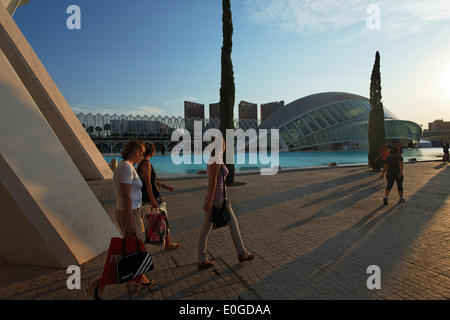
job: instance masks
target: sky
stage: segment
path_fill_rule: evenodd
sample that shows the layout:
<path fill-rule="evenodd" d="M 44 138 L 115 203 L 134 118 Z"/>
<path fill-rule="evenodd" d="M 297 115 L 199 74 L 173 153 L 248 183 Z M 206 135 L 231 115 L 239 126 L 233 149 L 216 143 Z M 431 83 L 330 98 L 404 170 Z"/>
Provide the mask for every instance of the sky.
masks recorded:
<path fill-rule="evenodd" d="M 376 51 L 380 52 L 383 105 L 400 119 L 414 121 L 428 128 L 428 123 L 438 119 L 450 122 L 450 1 L 446 0 L 244 0 L 231 0 L 231 5 L 234 31 L 232 58 L 234 69 L 236 96 L 234 118 L 238 117 L 237 106 L 241 100 L 259 104 L 283 100 L 286 104 L 308 95 L 328 91 L 347 92 L 369 97 L 370 79 Z M 19 8 L 13 18 L 31 45 L 75 113 L 178 116 L 184 116 L 184 100 L 205 104 L 205 116 L 209 116 L 209 104 L 220 102 L 220 58 L 222 43 L 222 4 L 220 0 L 135 0 L 131 2 L 114 0 L 30 0 L 30 4 Z M 67 9 L 72 5 L 79 7 L 79 13 Z M 67 27 L 73 25 L 79 24 L 79 29 Z"/>

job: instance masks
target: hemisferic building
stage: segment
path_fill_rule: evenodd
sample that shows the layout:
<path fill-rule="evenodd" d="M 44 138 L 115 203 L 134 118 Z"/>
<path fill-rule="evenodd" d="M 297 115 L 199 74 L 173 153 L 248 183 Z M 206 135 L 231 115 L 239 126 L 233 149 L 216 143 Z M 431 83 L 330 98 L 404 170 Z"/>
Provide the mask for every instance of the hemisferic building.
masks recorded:
<path fill-rule="evenodd" d="M 285 151 L 320 150 L 368 150 L 368 125 L 371 106 L 369 100 L 363 96 L 342 92 L 326 92 L 311 95 L 295 100 L 271 115 L 260 125 L 258 129 L 279 129 L 280 143 L 280 148 Z M 398 142 L 404 147 L 416 147 L 420 140 L 423 131 L 421 126 L 415 122 L 399 119 L 384 107 L 386 143 Z"/>

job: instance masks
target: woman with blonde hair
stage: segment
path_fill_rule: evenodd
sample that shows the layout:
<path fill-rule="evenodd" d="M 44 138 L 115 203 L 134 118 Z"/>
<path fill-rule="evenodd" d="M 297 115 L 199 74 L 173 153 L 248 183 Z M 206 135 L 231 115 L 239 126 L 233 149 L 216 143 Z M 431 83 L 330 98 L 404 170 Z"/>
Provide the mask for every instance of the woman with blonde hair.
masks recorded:
<path fill-rule="evenodd" d="M 198 250 L 198 268 L 201 270 L 212 267 L 215 264 L 207 258 L 207 241 L 212 225 L 210 221 L 211 213 L 212 215 L 213 206 L 220 207 L 223 203 L 225 197 L 224 188 L 226 193 L 225 179 L 229 171 L 223 163 L 222 156 L 225 149 L 225 141 L 221 138 L 217 136 L 213 136 L 211 142 L 216 141 L 214 145 L 218 146 L 218 151 L 217 148 L 212 150 L 207 166 L 208 180 L 208 185 L 207 192 L 203 209 L 205 212 L 202 226 L 200 232 Z M 253 259 L 255 255 L 246 251 L 240 233 L 238 223 L 230 204 L 228 202 L 228 209 L 230 213 L 231 219 L 229 226 L 231 237 L 233 241 L 239 262 L 249 261 Z M 220 148 L 220 142 L 222 142 L 223 148 Z M 216 155 L 215 150 L 219 152 Z"/>
<path fill-rule="evenodd" d="M 145 144 L 136 138 L 126 143 L 121 152 L 122 160 L 114 171 L 113 177 L 116 196 L 116 204 L 115 217 L 123 236 L 127 235 L 134 238 L 134 233 L 144 244 L 145 238 L 145 233 L 141 208 L 141 191 L 142 183 L 133 165 L 140 162 L 145 151 Z M 102 277 L 90 283 L 87 291 L 95 300 L 100 300 L 106 285 L 102 283 Z M 146 278 L 143 274 L 134 285 L 136 291 L 153 284 L 153 281 Z"/>

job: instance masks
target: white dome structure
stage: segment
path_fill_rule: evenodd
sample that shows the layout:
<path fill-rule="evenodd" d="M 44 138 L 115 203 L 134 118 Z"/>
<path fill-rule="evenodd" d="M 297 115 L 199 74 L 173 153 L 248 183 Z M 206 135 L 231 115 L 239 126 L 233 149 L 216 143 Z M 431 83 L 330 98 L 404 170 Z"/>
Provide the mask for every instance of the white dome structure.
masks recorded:
<path fill-rule="evenodd" d="M 326 92 L 307 96 L 292 102 L 271 115 L 260 125 L 258 129 L 279 129 L 280 139 L 280 146 L 291 151 L 308 150 L 361 150 L 368 149 L 368 123 L 371 106 L 368 99 L 358 95 L 342 92 Z M 396 140 L 403 146 L 415 147 L 419 142 L 422 135 L 422 127 L 414 122 L 399 119 L 384 107 L 386 138 L 387 142 Z"/>

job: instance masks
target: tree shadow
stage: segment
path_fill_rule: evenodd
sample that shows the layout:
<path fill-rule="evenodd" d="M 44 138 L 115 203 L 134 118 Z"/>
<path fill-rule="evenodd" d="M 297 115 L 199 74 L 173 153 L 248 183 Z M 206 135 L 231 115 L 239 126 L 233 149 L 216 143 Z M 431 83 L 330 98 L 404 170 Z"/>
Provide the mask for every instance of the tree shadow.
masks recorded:
<path fill-rule="evenodd" d="M 395 278 L 401 265 L 420 265 L 421 290 L 425 287 L 432 291 L 438 290 L 434 287 L 435 268 L 445 268 L 441 265 L 429 266 L 420 260 L 414 261 L 425 257 L 411 256 L 411 250 L 417 250 L 417 240 L 424 228 L 429 228 L 436 215 L 446 203 L 449 193 L 442 197 L 440 191 L 443 186 L 448 186 L 449 177 L 449 169 L 445 168 L 435 175 L 422 187 L 409 197 L 406 203 L 390 206 L 380 205 L 372 209 L 368 208 L 368 213 L 357 222 L 321 243 L 307 253 L 301 253 L 278 268 L 273 270 L 266 276 L 253 285 L 253 289 L 257 290 L 264 287 L 264 283 L 277 281 L 284 276 L 289 275 L 289 281 L 285 282 L 285 290 L 291 289 L 293 299 L 315 299 L 319 298 L 330 299 L 379 299 L 384 293 L 394 289 L 390 288 L 386 291 L 381 291 L 374 295 L 366 286 L 367 275 L 366 270 L 369 265 L 378 265 L 383 275 L 382 279 L 388 279 L 382 283 L 382 287 L 387 285 L 389 279 Z M 419 289 L 415 288 L 416 283 L 412 281 L 396 289 L 401 291 L 404 296 L 416 294 Z M 421 252 L 433 257 L 443 249 L 436 243 L 430 250 Z M 308 221 L 301 221 L 281 229 L 286 230 L 302 225 Z M 431 200 L 428 206 L 421 203 L 427 199 Z M 440 296 L 446 297 L 443 291 Z M 423 211 L 421 206 L 426 206 Z"/>
<path fill-rule="evenodd" d="M 363 200 L 384 189 L 384 185 L 374 185 L 370 182 L 347 189 L 343 188 L 329 196 L 322 197 L 314 200 L 298 208 L 301 209 L 306 209 L 314 204 L 318 204 L 325 200 L 329 201 L 334 200 L 329 206 L 321 208 L 313 215 L 283 227 L 280 231 L 285 231 L 305 225 L 313 220 L 334 215 L 340 212 L 344 212 L 349 209 L 351 205 Z M 350 195 L 352 199 L 349 199 Z M 380 208 L 384 206 L 383 204 Z"/>
<path fill-rule="evenodd" d="M 263 195 L 259 197 L 255 197 L 244 201 L 234 203 L 231 198 L 232 205 L 239 208 L 238 212 L 235 212 L 236 216 L 242 216 L 255 211 L 263 209 L 267 207 L 275 206 L 295 199 L 299 199 L 315 193 L 320 192 L 339 186 L 345 185 L 349 183 L 353 183 L 356 179 L 361 177 L 361 173 L 355 173 L 355 174 L 324 181 L 313 184 L 307 184 L 300 187 L 284 190 L 267 195 Z"/>

